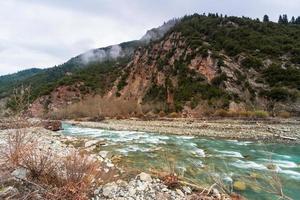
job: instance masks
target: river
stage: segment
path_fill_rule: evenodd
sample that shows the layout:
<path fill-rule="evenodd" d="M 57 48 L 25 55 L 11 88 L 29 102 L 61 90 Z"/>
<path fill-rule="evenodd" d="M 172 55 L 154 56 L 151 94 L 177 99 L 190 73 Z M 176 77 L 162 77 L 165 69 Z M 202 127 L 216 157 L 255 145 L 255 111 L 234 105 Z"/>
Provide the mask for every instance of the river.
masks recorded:
<path fill-rule="evenodd" d="M 280 179 L 282 184 L 284 193 L 295 200 L 300 199 L 300 145 L 280 144 L 230 140 L 213 139 L 190 136 L 166 135 L 154 133 L 150 133 L 129 131 L 117 131 L 89 128 L 84 128 L 64 123 L 62 134 L 79 137 L 88 137 L 94 139 L 106 141 L 101 150 L 105 151 L 109 151 L 114 155 L 118 155 L 122 156 L 122 165 L 137 170 L 146 171 L 155 169 L 157 171 L 174 171 L 188 180 L 194 183 L 209 186 L 217 180 L 223 184 L 226 188 L 231 190 L 233 182 L 238 181 L 245 183 L 246 189 L 237 192 L 243 195 L 249 199 L 279 199 L 274 195 L 269 193 L 277 191 L 271 185 Z"/>

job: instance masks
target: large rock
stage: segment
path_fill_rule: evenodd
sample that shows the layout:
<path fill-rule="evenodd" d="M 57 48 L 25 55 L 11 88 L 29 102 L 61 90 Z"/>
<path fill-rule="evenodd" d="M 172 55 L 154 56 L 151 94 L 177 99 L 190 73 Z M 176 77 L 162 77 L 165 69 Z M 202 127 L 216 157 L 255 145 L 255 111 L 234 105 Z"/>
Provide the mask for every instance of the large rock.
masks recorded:
<path fill-rule="evenodd" d="M 114 182 L 110 183 L 109 183 L 103 186 L 103 188 L 102 192 L 103 196 L 111 198 L 115 197 L 119 189 L 117 184 Z"/>
<path fill-rule="evenodd" d="M 146 173 L 143 172 L 138 175 L 138 176 L 141 181 L 147 182 L 151 183 L 152 181 L 152 179 L 150 175 Z"/>
<path fill-rule="evenodd" d="M 43 124 L 45 129 L 53 131 L 57 131 L 62 130 L 62 125 L 61 121 L 45 121 Z"/>

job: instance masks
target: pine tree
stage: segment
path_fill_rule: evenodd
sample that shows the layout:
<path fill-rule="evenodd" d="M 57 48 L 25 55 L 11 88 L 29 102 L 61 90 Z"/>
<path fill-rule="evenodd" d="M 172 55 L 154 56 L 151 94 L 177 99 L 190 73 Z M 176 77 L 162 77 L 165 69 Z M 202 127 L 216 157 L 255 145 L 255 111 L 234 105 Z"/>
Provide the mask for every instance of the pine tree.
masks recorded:
<path fill-rule="evenodd" d="M 288 24 L 288 18 L 286 14 L 282 14 L 284 15 L 280 15 L 279 18 L 278 23 L 281 24 Z"/>
<path fill-rule="evenodd" d="M 278 23 L 281 24 L 283 23 L 283 19 L 281 15 L 279 17 Z"/>
<path fill-rule="evenodd" d="M 283 20 L 283 24 L 288 24 L 288 18 L 286 14 L 284 14 L 282 18 Z"/>
<path fill-rule="evenodd" d="M 263 22 L 269 22 L 269 16 L 268 15 L 264 15 L 263 20 Z"/>
<path fill-rule="evenodd" d="M 300 25 L 300 16 L 298 16 L 295 21 L 295 25 L 296 24 Z"/>
<path fill-rule="evenodd" d="M 295 24 L 295 17 L 293 15 L 290 22 L 291 24 Z"/>

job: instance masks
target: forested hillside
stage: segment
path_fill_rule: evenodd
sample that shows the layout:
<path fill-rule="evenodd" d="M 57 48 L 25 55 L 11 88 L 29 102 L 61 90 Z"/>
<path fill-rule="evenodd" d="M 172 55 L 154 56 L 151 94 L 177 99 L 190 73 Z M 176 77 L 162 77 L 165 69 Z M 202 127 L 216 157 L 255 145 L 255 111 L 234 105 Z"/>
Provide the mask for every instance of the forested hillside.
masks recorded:
<path fill-rule="evenodd" d="M 37 74 L 42 71 L 41 69 L 33 68 L 31 69 L 30 69 L 22 71 L 12 74 L 8 75 L 0 76 L 0 98 L 2 98 L 9 95 L 13 88 L 17 85 L 23 83 L 23 81 Z"/>
<path fill-rule="evenodd" d="M 74 58 L 60 66 L 42 71 L 35 75 L 23 80 L 21 84 L 30 85 L 33 89 L 32 100 L 35 113 L 44 113 L 40 108 L 44 108 L 47 112 L 71 105 L 83 104 L 93 96 L 111 102 L 117 101 L 122 104 L 135 105 L 127 114 L 164 113 L 176 112 L 186 116 L 211 115 L 218 113 L 243 112 L 246 116 L 248 111 L 264 110 L 275 115 L 282 112 L 287 112 L 298 116 L 300 112 L 299 96 L 300 84 L 300 26 L 296 18 L 290 22 L 286 20 L 286 16 L 282 16 L 278 23 L 270 22 L 266 15 L 263 22 L 249 18 L 231 17 L 216 14 L 202 15 L 195 14 L 171 21 L 164 35 L 156 34 L 153 40 L 151 39 L 130 42 L 88 52 Z M 68 98 L 61 97 L 66 90 L 73 91 Z M 148 35 L 152 35 L 156 32 L 152 30 Z M 79 98 L 70 98 L 73 94 Z"/>

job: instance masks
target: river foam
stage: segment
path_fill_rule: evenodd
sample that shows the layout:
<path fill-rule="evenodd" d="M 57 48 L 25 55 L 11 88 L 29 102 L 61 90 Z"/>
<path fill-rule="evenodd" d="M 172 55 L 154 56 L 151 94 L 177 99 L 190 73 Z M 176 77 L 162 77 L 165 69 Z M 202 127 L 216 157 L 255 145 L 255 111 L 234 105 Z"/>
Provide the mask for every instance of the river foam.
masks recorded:
<path fill-rule="evenodd" d="M 248 169 L 266 170 L 267 170 L 267 167 L 262 164 L 259 164 L 253 161 L 248 161 L 238 160 L 233 163 L 230 164 L 232 165 L 239 168 Z"/>
<path fill-rule="evenodd" d="M 240 158 L 244 158 L 240 152 L 232 151 L 218 150 L 215 151 L 222 154 L 220 155 L 215 155 L 218 157 L 224 157 L 222 156 L 227 157 L 231 157 Z"/>

